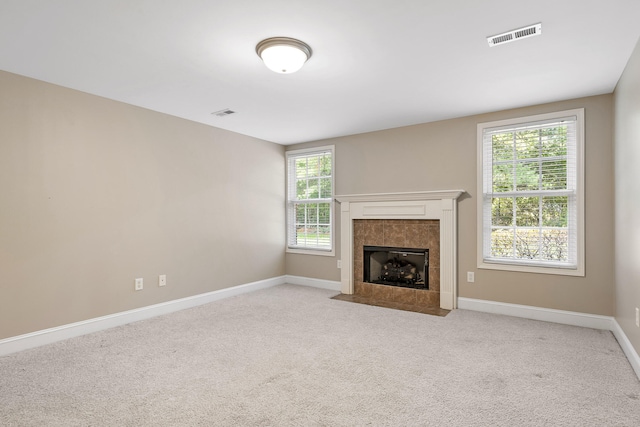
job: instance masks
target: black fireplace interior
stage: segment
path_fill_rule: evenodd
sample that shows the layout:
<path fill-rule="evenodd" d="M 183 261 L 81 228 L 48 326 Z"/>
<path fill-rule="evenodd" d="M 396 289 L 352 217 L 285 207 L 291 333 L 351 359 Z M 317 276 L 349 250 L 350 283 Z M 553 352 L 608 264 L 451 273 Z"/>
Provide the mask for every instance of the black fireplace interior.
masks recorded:
<path fill-rule="evenodd" d="M 380 246 L 364 246 L 364 265 L 363 278 L 366 283 L 382 284 L 386 285 L 419 289 L 428 289 L 429 250 L 421 248 L 404 248 Z"/>

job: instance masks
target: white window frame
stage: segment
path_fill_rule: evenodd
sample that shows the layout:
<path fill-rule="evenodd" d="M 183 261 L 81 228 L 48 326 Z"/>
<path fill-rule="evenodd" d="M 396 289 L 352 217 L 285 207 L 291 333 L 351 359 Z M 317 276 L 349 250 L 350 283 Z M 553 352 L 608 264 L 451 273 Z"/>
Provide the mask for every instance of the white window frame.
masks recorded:
<path fill-rule="evenodd" d="M 335 206 L 334 200 L 335 190 L 335 145 L 331 145 L 304 149 L 286 151 L 286 191 L 287 195 L 286 206 L 287 227 L 286 238 L 286 252 L 289 253 L 313 255 L 326 256 L 335 256 L 335 216 L 334 212 Z M 295 215 L 296 195 L 296 187 L 292 183 L 293 176 L 290 174 L 291 162 L 293 158 L 312 155 L 330 151 L 332 160 L 331 165 L 331 194 L 329 198 L 317 199 L 316 200 L 330 203 L 330 249 L 314 247 L 304 247 L 291 245 L 291 233 L 295 233 Z"/>
<path fill-rule="evenodd" d="M 575 276 L 585 276 L 585 251 L 584 244 L 585 240 L 584 189 L 584 143 L 585 139 L 584 124 L 584 109 L 581 108 L 531 116 L 481 123 L 477 124 L 477 262 L 478 269 L 486 269 Z M 570 199 L 574 198 L 576 244 L 575 251 L 576 255 L 575 264 L 562 266 L 546 264 L 542 261 L 493 259 L 487 255 L 490 250 L 490 242 L 485 242 L 485 227 L 491 226 L 491 184 L 492 171 L 484 172 L 485 160 L 492 161 L 483 157 L 486 152 L 484 148 L 484 136 L 485 130 L 503 127 L 514 127 L 530 123 L 559 119 L 566 117 L 576 117 L 576 147 L 575 158 L 576 174 L 575 191 Z"/>

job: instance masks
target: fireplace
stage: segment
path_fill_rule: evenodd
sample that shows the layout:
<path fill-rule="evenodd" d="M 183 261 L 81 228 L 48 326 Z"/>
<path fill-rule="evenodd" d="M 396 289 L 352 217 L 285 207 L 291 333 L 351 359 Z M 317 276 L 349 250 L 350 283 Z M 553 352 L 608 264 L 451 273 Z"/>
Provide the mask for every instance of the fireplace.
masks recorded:
<path fill-rule="evenodd" d="M 377 246 L 363 246 L 363 281 L 369 283 L 417 289 L 429 289 L 429 249 L 419 248 L 412 248 Z"/>
<path fill-rule="evenodd" d="M 353 295 L 379 301 L 388 301 L 427 307 L 440 307 L 440 220 L 388 219 L 354 219 L 353 224 L 353 258 L 354 270 L 353 274 L 354 286 Z"/>
<path fill-rule="evenodd" d="M 399 243 L 393 240 L 371 241 L 365 237 L 366 245 L 417 248 L 430 248 L 429 290 L 416 290 L 371 284 L 377 290 L 392 289 L 434 297 L 436 276 L 438 281 L 438 295 L 440 307 L 444 309 L 455 309 L 457 300 L 457 200 L 465 190 L 445 190 L 401 193 L 357 194 L 336 196 L 336 200 L 341 204 L 340 211 L 341 259 L 342 263 L 341 280 L 342 293 L 348 295 L 357 294 L 357 289 L 363 280 L 363 250 L 355 243 L 360 241 L 357 229 L 358 220 L 383 220 L 371 225 L 382 229 L 382 234 L 375 234 L 382 237 L 397 235 L 395 229 L 402 226 L 394 222 L 398 220 L 408 220 L 435 221 L 431 227 L 435 227 L 438 233 L 439 246 L 438 261 L 439 268 L 435 270 L 434 254 L 429 246 L 410 242 Z"/>

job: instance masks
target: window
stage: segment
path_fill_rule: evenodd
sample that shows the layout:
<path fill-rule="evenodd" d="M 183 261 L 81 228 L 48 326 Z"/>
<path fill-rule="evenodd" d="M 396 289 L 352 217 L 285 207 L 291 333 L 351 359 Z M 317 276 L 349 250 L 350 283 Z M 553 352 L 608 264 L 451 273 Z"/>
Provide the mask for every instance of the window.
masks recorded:
<path fill-rule="evenodd" d="M 496 122 L 478 124 L 478 267 L 482 268 L 584 276 L 584 187 L 583 183 L 584 109 L 573 110 Z"/>
<path fill-rule="evenodd" d="M 334 255 L 333 230 L 334 146 L 327 146 L 310 149 L 290 151 L 286 153 L 288 175 L 287 194 L 287 230 L 288 252 L 313 253 L 320 255 Z"/>

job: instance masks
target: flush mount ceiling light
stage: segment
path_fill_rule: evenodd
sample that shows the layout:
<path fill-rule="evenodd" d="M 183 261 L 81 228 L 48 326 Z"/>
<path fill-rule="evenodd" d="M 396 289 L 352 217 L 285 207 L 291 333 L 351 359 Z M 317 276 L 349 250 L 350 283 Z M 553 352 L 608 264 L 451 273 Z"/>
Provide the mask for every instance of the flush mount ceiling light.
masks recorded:
<path fill-rule="evenodd" d="M 312 55 L 311 48 L 304 42 L 292 38 L 282 37 L 276 37 L 263 40 L 256 47 L 256 52 L 261 58 L 267 67 L 273 71 L 279 73 L 287 74 L 297 72 Z"/>

